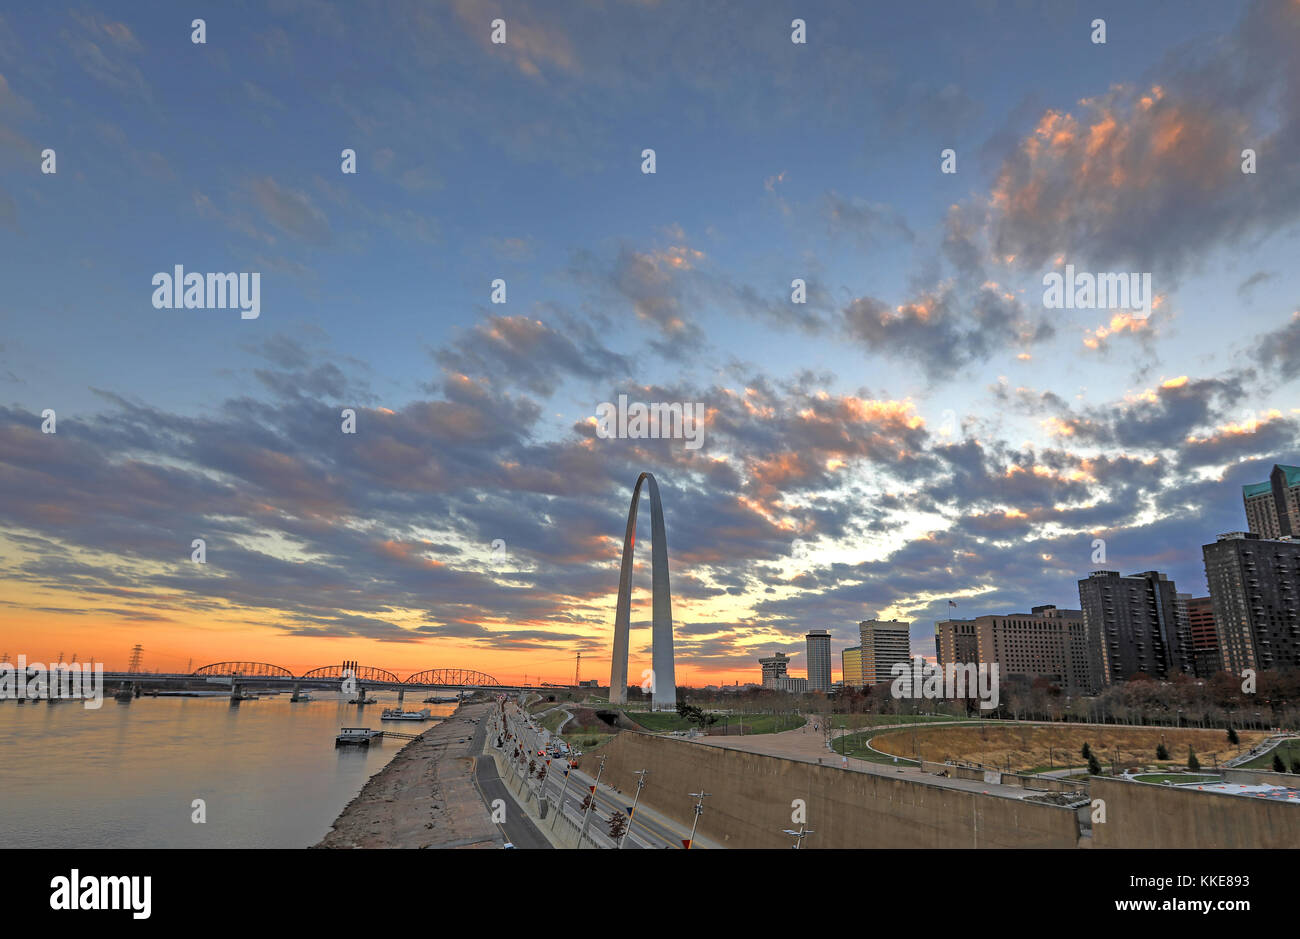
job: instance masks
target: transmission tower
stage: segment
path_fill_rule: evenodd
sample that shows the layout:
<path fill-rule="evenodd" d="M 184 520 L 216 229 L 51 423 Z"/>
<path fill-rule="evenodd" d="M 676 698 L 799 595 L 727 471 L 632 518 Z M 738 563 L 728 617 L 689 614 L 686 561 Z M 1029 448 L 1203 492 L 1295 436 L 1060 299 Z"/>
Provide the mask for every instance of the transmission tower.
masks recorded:
<path fill-rule="evenodd" d="M 137 673 L 140 669 L 143 649 L 141 644 L 137 643 L 132 649 L 130 658 L 127 669 L 128 673 Z"/>
<path fill-rule="evenodd" d="M 581 659 L 581 654 L 579 651 L 576 655 L 575 674 L 574 686 L 577 687 L 581 685 L 580 671 Z"/>

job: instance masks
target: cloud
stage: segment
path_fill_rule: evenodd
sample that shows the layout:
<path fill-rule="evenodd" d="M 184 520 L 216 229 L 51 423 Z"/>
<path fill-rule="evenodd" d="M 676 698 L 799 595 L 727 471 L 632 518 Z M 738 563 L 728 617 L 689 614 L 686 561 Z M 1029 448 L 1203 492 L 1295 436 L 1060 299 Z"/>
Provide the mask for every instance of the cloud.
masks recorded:
<path fill-rule="evenodd" d="M 308 195 L 302 191 L 283 188 L 274 180 L 269 177 L 260 177 L 249 181 L 248 188 L 254 203 L 271 223 L 280 230 L 312 245 L 328 245 L 333 241 L 333 236 L 328 220 L 323 211 L 316 206 Z"/>
<path fill-rule="evenodd" d="M 1212 43 L 1194 44 L 1178 50 L 1154 70 L 1155 77 L 1139 85 L 1121 86 L 1079 102 L 1075 110 L 1050 108 L 1042 112 L 1032 130 L 1005 156 L 989 200 L 995 253 L 1033 270 L 1060 253 L 1084 268 L 1157 272 L 1167 280 L 1214 248 L 1249 236 L 1262 237 L 1300 217 L 1300 66 L 1289 52 L 1300 40 L 1300 4 L 1263 1 L 1250 5 L 1234 32 Z M 1254 148 L 1266 169 L 1253 176 L 1241 173 L 1241 150 Z M 1245 67 L 1243 63 L 1268 63 L 1267 67 Z"/>

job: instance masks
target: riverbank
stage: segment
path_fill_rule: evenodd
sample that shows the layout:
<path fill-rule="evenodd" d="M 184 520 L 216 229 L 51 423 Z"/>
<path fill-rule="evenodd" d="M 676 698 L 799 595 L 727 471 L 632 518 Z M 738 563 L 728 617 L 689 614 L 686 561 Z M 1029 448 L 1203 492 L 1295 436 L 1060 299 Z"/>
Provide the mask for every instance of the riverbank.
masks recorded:
<path fill-rule="evenodd" d="M 492 705 L 483 703 L 460 706 L 454 713 L 403 747 L 384 768 L 372 776 L 336 819 L 330 831 L 314 848 L 497 848 L 503 841 L 474 783 L 475 756 L 483 751 L 483 728 Z"/>

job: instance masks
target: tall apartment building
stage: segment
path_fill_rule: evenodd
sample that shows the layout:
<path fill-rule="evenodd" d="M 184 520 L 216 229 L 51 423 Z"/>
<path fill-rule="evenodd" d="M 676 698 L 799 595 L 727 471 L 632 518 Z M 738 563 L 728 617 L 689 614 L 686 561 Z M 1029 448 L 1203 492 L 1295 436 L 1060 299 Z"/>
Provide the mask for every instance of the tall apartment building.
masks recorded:
<path fill-rule="evenodd" d="M 936 663 L 940 665 L 978 662 L 978 638 L 976 634 L 976 619 L 950 619 L 935 622 L 936 650 Z"/>
<path fill-rule="evenodd" d="M 1177 611 L 1183 626 L 1182 634 L 1188 637 L 1190 644 L 1190 663 L 1194 674 L 1201 678 L 1210 678 L 1223 668 L 1220 660 L 1218 636 L 1211 597 L 1195 597 L 1186 593 L 1178 593 L 1177 598 Z"/>
<path fill-rule="evenodd" d="M 1165 574 L 1153 571 L 1124 576 L 1114 571 L 1098 571 L 1078 582 L 1081 605 L 1087 632 L 1090 656 L 1090 671 L 1094 686 L 1123 682 L 1138 671 L 1156 679 L 1167 679 L 1190 670 L 1186 656 L 1190 650 L 1177 613 L 1176 586 Z"/>
<path fill-rule="evenodd" d="M 1285 537 L 1300 537 L 1300 466 L 1274 465 L 1268 481 L 1243 486 L 1243 499 L 1249 531 L 1266 539 L 1277 539 Z"/>
<path fill-rule="evenodd" d="M 767 686 L 772 686 L 776 680 L 788 678 L 787 670 L 790 659 L 784 653 L 778 652 L 773 655 L 759 660 L 762 672 L 762 685 Z"/>
<path fill-rule="evenodd" d="M 1300 542 L 1287 539 L 1266 539 L 1254 533 L 1235 532 L 1221 535 L 1215 543 L 1203 546 L 1203 556 L 1217 630 L 1223 669 L 1237 675 L 1247 668 L 1258 670 L 1300 666 Z"/>
<path fill-rule="evenodd" d="M 862 688 L 864 684 L 862 665 L 862 646 L 844 648 L 841 653 L 842 667 L 842 681 L 845 687 Z"/>
<path fill-rule="evenodd" d="M 899 662 L 910 664 L 910 640 L 908 623 L 894 620 L 884 621 L 874 619 L 860 622 L 863 678 L 864 683 L 869 685 L 893 680 L 892 667 Z"/>
<path fill-rule="evenodd" d="M 829 632 L 823 629 L 815 629 L 806 634 L 807 672 L 808 691 L 830 691 L 832 683 L 832 658 L 830 644 L 831 640 Z"/>

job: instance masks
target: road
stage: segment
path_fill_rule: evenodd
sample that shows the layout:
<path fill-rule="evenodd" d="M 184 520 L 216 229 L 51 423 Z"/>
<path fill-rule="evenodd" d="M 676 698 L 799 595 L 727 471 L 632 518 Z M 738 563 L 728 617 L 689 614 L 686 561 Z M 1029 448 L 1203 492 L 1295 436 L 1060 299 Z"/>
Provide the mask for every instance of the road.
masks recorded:
<path fill-rule="evenodd" d="M 570 770 L 570 781 L 564 786 L 564 760 L 552 760 L 550 766 L 553 777 L 546 780 L 545 792 L 548 799 L 556 800 L 563 791 L 565 815 L 581 827 L 583 815 L 581 804 L 595 782 L 595 778 L 577 770 Z M 657 819 L 652 818 L 639 805 L 624 844 L 624 848 L 680 848 L 686 832 L 681 832 Z M 632 802 L 633 793 L 617 793 L 602 784 L 595 793 L 594 806 L 588 826 L 588 834 L 596 843 L 609 847 L 614 845 L 607 833 L 608 819 L 615 810 L 626 814 Z M 508 727 L 532 754 L 544 748 L 543 734 L 530 726 L 511 702 L 507 707 Z M 508 757 L 513 748 L 508 740 L 505 749 Z"/>
<path fill-rule="evenodd" d="M 522 849 L 548 849 L 552 847 L 551 843 L 536 827 L 530 818 L 519 810 L 506 810 L 505 815 L 506 821 L 498 825 L 507 841 Z M 493 800 L 501 799 L 506 806 L 514 806 L 514 798 L 506 789 L 505 783 L 499 778 L 494 760 L 491 756 L 479 755 L 476 759 L 476 775 L 477 783 L 491 812 Z M 476 732 L 476 740 L 480 735 Z"/>

